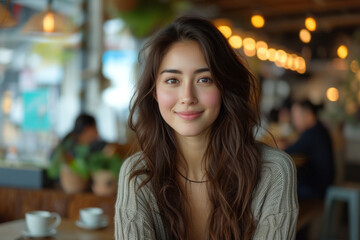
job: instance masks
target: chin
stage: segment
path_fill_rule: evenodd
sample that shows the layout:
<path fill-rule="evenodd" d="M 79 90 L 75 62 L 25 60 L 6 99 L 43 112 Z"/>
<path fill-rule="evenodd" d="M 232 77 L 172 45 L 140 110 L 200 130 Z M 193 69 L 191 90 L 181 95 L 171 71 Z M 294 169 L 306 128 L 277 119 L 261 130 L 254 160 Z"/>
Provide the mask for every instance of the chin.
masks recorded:
<path fill-rule="evenodd" d="M 183 131 L 175 131 L 178 133 L 176 134 L 182 137 L 198 137 L 204 135 L 204 132 L 206 131 L 194 130 L 190 130 L 186 131 L 182 130 Z"/>

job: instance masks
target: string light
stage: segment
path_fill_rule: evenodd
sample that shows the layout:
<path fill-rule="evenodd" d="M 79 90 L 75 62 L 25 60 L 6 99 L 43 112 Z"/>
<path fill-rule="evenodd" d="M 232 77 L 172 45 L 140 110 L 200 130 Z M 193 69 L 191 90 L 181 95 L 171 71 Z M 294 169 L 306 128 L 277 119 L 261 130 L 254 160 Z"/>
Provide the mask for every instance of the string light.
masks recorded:
<path fill-rule="evenodd" d="M 254 39 L 249 37 L 247 39 L 246 37 L 243 41 L 244 49 L 251 51 L 255 50 L 256 44 Z"/>
<path fill-rule="evenodd" d="M 269 48 L 267 51 L 267 57 L 269 61 L 275 62 L 276 60 L 276 50 L 273 48 Z"/>
<path fill-rule="evenodd" d="M 262 28 L 264 26 L 265 22 L 265 20 L 263 16 L 259 14 L 254 14 L 253 16 L 252 14 L 251 21 L 252 25 L 256 28 Z"/>
<path fill-rule="evenodd" d="M 315 31 L 316 29 L 316 20 L 312 17 L 307 17 L 305 20 L 305 26 L 307 30 L 311 31 Z"/>
<path fill-rule="evenodd" d="M 222 25 L 218 27 L 218 30 L 227 38 L 228 38 L 232 35 L 232 31 L 230 27 L 225 25 Z"/>
<path fill-rule="evenodd" d="M 281 50 L 277 50 L 275 57 L 276 55 L 276 61 L 280 63 L 281 66 L 284 66 L 287 60 L 287 55 L 285 51 L 280 49 Z"/>
<path fill-rule="evenodd" d="M 301 29 L 299 33 L 299 37 L 301 41 L 305 43 L 309 43 L 311 40 L 311 35 L 309 31 L 305 29 Z"/>
<path fill-rule="evenodd" d="M 238 49 L 242 47 L 242 38 L 240 36 L 236 35 L 232 35 L 229 39 L 228 41 L 232 48 Z"/>
<path fill-rule="evenodd" d="M 344 59 L 346 58 L 348 54 L 348 50 L 346 46 L 344 45 L 340 45 L 342 46 L 339 46 L 337 50 L 337 54 L 339 58 Z"/>
<path fill-rule="evenodd" d="M 243 46 L 243 51 L 246 56 L 251 57 L 256 55 L 259 60 L 265 61 L 267 60 L 275 63 L 276 66 L 298 72 L 298 73 L 302 74 L 306 72 L 306 64 L 304 58 L 292 53 L 287 53 L 285 50 L 272 48 L 268 48 L 268 44 L 264 41 L 256 41 L 252 37 L 241 38 L 240 34 L 236 34 L 232 35 L 233 31 L 228 24 L 218 25 L 220 24 L 214 24 L 222 33 L 228 40 L 230 46 L 234 49 L 239 49 Z M 236 29 L 235 32 L 239 32 Z"/>
<path fill-rule="evenodd" d="M 331 87 L 327 89 L 326 95 L 329 101 L 334 102 L 336 102 L 337 101 L 339 97 L 339 93 L 338 89 L 334 87 Z"/>

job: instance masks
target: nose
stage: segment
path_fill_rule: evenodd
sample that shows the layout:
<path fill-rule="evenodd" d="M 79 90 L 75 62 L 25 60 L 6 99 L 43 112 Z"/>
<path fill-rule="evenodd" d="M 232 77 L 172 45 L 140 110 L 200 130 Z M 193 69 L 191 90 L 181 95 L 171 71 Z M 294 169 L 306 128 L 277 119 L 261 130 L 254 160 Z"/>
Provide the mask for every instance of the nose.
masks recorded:
<path fill-rule="evenodd" d="M 197 97 L 196 96 L 196 92 L 195 87 L 191 84 L 184 84 L 182 90 L 181 97 L 180 102 L 181 100 L 181 104 L 188 104 L 188 105 L 192 104 L 196 104 L 198 101 Z"/>

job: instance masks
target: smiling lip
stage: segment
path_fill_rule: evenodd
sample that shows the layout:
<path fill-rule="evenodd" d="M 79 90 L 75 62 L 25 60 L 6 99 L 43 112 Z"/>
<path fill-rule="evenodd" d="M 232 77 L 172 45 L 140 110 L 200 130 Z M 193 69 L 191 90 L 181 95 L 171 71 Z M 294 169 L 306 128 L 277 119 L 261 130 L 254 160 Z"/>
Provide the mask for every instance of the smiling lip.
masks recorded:
<path fill-rule="evenodd" d="M 185 111 L 183 112 L 176 112 L 177 115 L 181 118 L 187 120 L 192 120 L 197 118 L 201 116 L 203 112 L 204 111 L 197 111 L 199 112 L 191 111 Z"/>

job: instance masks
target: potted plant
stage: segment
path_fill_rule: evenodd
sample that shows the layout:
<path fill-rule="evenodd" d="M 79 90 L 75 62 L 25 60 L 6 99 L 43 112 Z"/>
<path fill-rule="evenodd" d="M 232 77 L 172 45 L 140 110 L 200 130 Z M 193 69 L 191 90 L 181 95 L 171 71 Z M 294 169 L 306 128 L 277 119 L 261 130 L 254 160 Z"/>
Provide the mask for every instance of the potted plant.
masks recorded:
<path fill-rule="evenodd" d="M 63 190 L 68 193 L 77 193 L 85 191 L 89 185 L 90 173 L 88 166 L 87 159 L 90 152 L 89 146 L 77 144 L 74 144 L 72 140 L 69 139 L 58 146 L 53 153 L 50 160 L 51 162 L 47 172 L 48 177 L 54 180 L 58 180 Z"/>
<path fill-rule="evenodd" d="M 90 155 L 88 160 L 89 164 L 89 169 L 91 174 L 92 182 L 92 189 L 95 194 L 101 196 L 110 196 L 115 194 L 117 189 L 117 180 L 121 165 L 123 161 L 121 157 L 116 154 L 109 155 L 106 151 L 100 151 L 102 152 L 97 152 Z"/>

